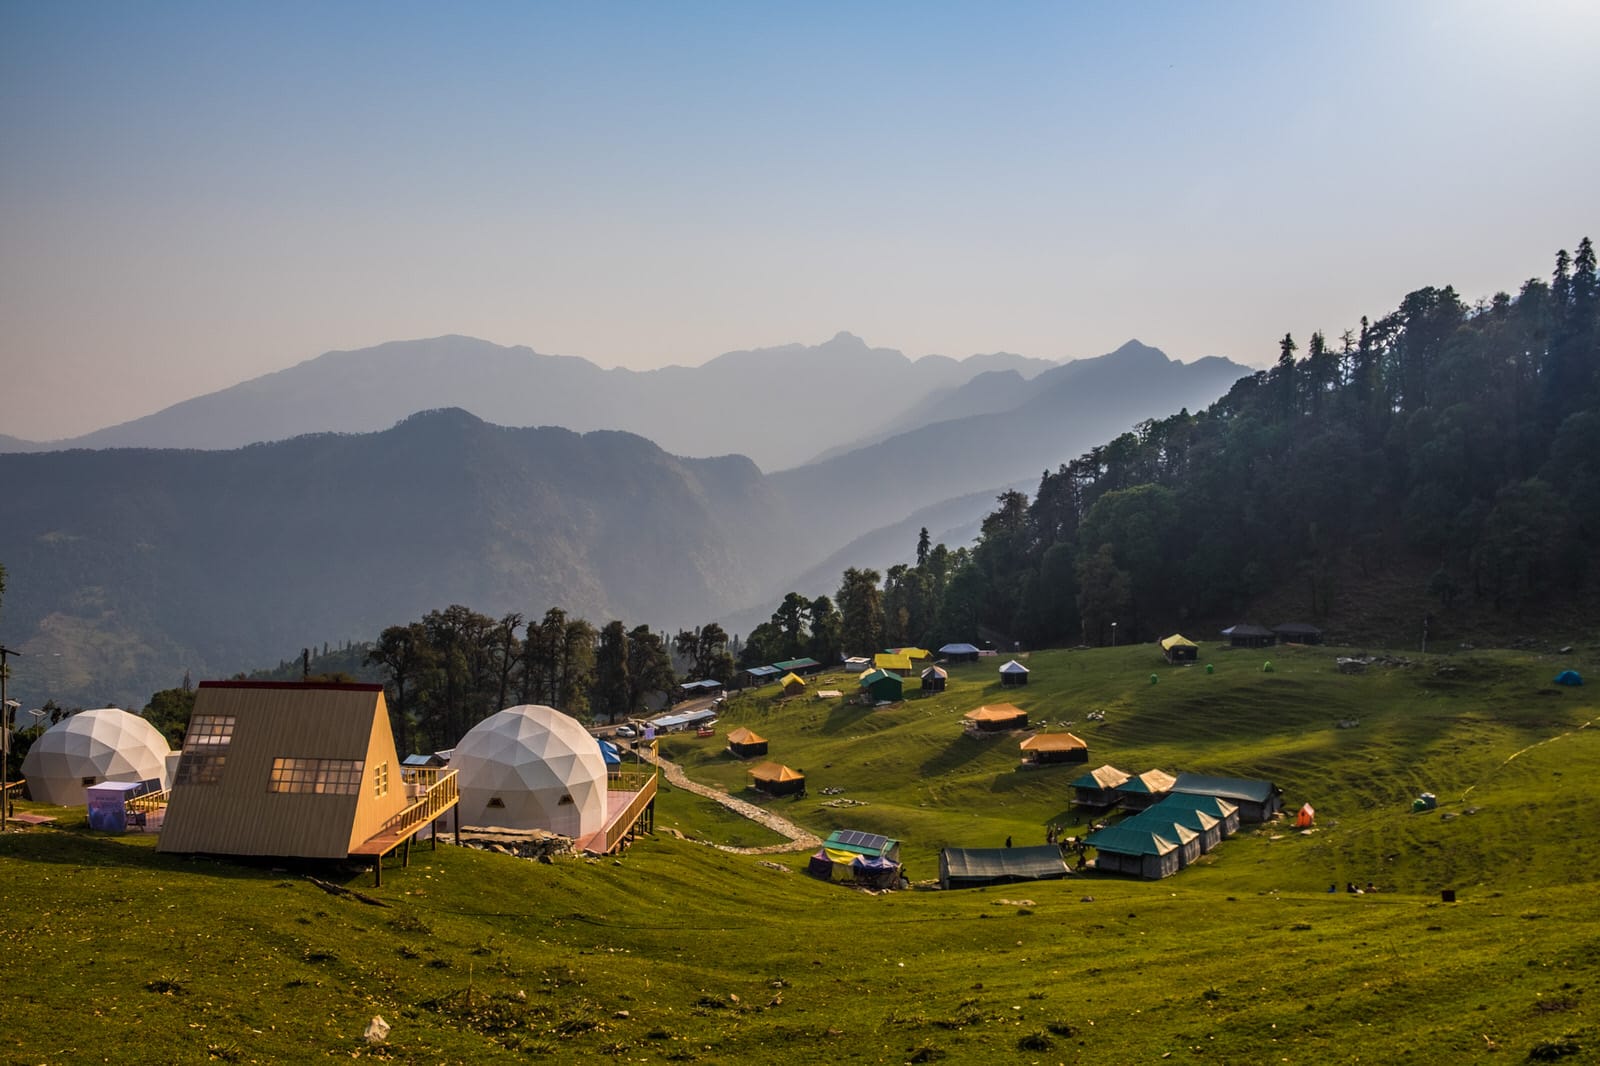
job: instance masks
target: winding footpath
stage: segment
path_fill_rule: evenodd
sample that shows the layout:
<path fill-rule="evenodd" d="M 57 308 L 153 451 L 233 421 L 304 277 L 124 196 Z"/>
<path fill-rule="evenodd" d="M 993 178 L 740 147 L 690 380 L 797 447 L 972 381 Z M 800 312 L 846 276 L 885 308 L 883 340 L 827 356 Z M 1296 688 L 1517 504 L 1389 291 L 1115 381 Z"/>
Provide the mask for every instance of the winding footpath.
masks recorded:
<path fill-rule="evenodd" d="M 742 816 L 789 838 L 789 843 L 755 847 L 737 847 L 700 841 L 725 852 L 747 855 L 780 854 L 819 847 L 822 842 L 816 835 L 790 821 L 753 804 L 692 780 L 686 776 L 679 765 L 659 756 L 652 757 L 648 752 L 643 752 L 645 759 L 656 763 L 673 786 L 714 801 Z"/>

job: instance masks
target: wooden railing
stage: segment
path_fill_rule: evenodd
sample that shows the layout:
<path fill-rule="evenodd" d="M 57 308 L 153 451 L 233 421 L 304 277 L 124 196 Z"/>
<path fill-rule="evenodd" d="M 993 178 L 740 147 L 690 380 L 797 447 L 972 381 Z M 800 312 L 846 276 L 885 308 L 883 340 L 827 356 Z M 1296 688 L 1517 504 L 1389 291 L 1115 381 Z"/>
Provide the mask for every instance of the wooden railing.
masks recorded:
<path fill-rule="evenodd" d="M 26 784 L 26 779 L 17 779 L 6 783 L 4 787 L 4 796 L 6 800 L 13 800 L 19 797 Z"/>
<path fill-rule="evenodd" d="M 167 805 L 170 794 L 169 790 L 158 790 L 128 799 L 125 803 L 125 811 L 130 814 L 141 813 L 148 814 L 156 811 Z"/>
<path fill-rule="evenodd" d="M 423 769 L 402 770 L 402 779 L 410 783 L 407 775 L 416 774 L 418 784 L 427 783 L 427 790 L 422 797 L 387 820 L 375 836 L 379 836 L 389 833 L 402 833 L 413 826 L 419 826 L 434 819 L 459 801 L 458 780 L 456 770 L 427 768 Z"/>
<path fill-rule="evenodd" d="M 631 770 L 611 773 L 608 777 L 608 791 L 638 791 L 645 788 L 649 782 L 655 778 L 656 773 L 653 769 L 649 771 Z"/>
<path fill-rule="evenodd" d="M 657 792 L 657 778 L 655 774 L 649 775 L 631 775 L 642 779 L 626 787 L 627 791 L 639 790 L 621 816 L 606 829 L 605 854 L 611 853 L 628 834 L 643 812 L 653 801 Z"/>

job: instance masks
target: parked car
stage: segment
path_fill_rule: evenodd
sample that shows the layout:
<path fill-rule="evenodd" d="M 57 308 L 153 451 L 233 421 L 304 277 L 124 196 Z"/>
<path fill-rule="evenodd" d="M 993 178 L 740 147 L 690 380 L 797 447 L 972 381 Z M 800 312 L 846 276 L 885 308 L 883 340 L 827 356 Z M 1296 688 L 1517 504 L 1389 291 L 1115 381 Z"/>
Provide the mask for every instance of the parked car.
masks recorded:
<path fill-rule="evenodd" d="M 635 730 L 632 726 L 624 724 L 618 727 L 615 732 L 616 736 L 631 739 L 637 735 Z"/>

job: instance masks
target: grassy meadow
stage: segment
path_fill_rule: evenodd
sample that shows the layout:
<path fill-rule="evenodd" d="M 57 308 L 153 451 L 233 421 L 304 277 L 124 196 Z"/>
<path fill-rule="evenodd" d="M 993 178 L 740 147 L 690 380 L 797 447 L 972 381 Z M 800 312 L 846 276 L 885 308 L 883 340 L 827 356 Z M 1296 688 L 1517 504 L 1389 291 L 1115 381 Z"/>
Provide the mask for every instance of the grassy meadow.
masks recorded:
<path fill-rule="evenodd" d="M 804 877 L 804 855 L 740 856 L 664 835 L 639 841 L 623 858 L 541 864 L 448 846 L 417 852 L 378 889 L 363 871 L 257 866 L 157 855 L 150 837 L 93 835 L 68 811 L 59 827 L 13 831 L 0 840 L 0 939 L 7 964 L 0 1062 L 269 1062 L 304 1056 L 447 1063 L 605 1056 L 616 1062 L 1204 1062 L 1229 1063 L 1597 1061 L 1600 1039 L 1590 1002 L 1600 964 L 1600 908 L 1595 904 L 1600 748 L 1590 690 L 1551 686 L 1557 668 L 1592 666 L 1586 658 L 1465 650 L 1338 675 L 1332 649 L 1202 650 L 1215 669 L 1169 667 L 1151 645 L 1030 655 L 1031 684 L 1001 691 L 991 662 L 952 669 L 948 692 L 878 710 L 806 697 L 783 701 L 772 688 L 729 700 L 715 740 L 670 737 L 661 748 L 698 780 L 742 791 L 744 767 L 721 751 L 726 729 L 746 723 L 771 740 L 771 757 L 807 771 L 809 796 L 763 803 L 818 832 L 849 826 L 901 837 L 912 878 L 934 878 L 939 847 L 1039 843 L 1051 822 L 1077 829 L 1066 786 L 1082 766 L 1018 770 L 1017 737 L 966 738 L 959 716 L 979 703 L 1016 702 L 1037 722 L 1066 723 L 1091 744 L 1091 764 L 1269 777 L 1319 813 L 1316 831 L 1250 826 L 1195 865 L 1160 883 L 1089 876 L 981 890 L 868 895 Z M 661 796 L 657 822 L 700 840 L 760 847 L 777 838 L 679 789 Z M 373 1014 L 394 1026 L 385 1044 L 368 1047 L 360 1035 Z M 1424 788 L 1439 795 L 1438 811 L 1412 815 L 1409 801 Z M 1376 895 L 1327 894 L 1347 881 L 1378 884 Z M 324 892 L 305 873 L 354 889 L 360 896 Z M 812 687 L 854 688 L 838 674 Z"/>

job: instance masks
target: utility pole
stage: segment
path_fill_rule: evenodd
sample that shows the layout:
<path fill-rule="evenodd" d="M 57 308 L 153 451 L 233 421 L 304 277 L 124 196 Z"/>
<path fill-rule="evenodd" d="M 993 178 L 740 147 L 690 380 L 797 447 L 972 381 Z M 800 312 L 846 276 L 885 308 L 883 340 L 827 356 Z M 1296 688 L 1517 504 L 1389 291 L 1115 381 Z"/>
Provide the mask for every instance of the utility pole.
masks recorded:
<path fill-rule="evenodd" d="M 10 808 L 8 785 L 8 769 L 11 734 L 11 722 L 14 710 L 19 704 L 6 696 L 9 673 L 7 662 L 9 656 L 15 655 L 20 657 L 20 653 L 0 645 L 0 832 L 6 831 Z"/>

